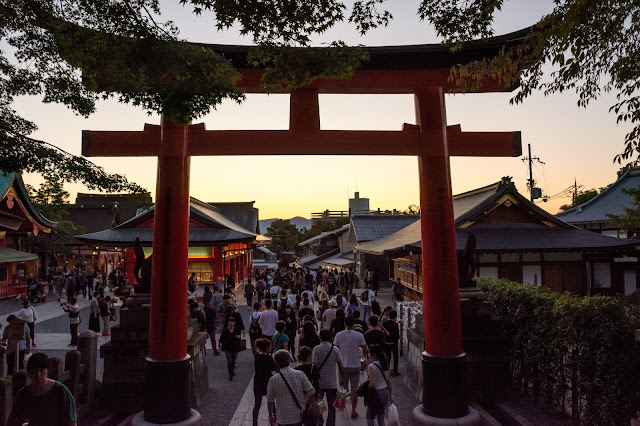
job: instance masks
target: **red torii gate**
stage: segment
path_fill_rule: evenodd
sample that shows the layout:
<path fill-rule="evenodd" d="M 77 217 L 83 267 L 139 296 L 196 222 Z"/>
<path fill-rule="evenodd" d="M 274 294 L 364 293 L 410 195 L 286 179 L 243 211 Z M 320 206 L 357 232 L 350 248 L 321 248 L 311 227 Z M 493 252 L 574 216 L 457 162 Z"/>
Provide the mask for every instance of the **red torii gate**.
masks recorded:
<path fill-rule="evenodd" d="M 490 43 L 469 45 L 463 57 L 451 56 L 445 46 L 417 46 L 370 49 L 372 60 L 348 80 L 319 80 L 306 88 L 291 92 L 289 130 L 206 130 L 203 124 L 184 125 L 173 123 L 164 116 L 160 126 L 146 124 L 143 131 L 83 131 L 83 152 L 84 156 L 158 156 L 158 169 L 154 229 L 149 355 L 147 359 L 145 420 L 154 423 L 176 423 L 189 419 L 189 360 L 186 352 L 187 338 L 187 306 L 184 302 L 186 292 L 189 208 L 189 177 L 190 155 L 412 155 L 418 157 L 420 189 L 425 337 L 423 406 L 413 411 L 417 421 L 426 424 L 445 418 L 465 419 L 466 424 L 473 424 L 478 414 L 468 408 L 465 359 L 463 352 L 449 156 L 519 156 L 521 152 L 520 132 L 462 132 L 460 126 L 447 126 L 444 93 L 452 88 L 448 68 L 456 63 L 495 55 L 500 47 L 521 37 L 523 32 L 497 38 Z M 411 93 L 415 97 L 416 125 L 404 124 L 402 131 L 356 131 L 320 130 L 318 93 Z M 239 88 L 248 93 L 261 93 L 260 80 L 263 70 L 244 68 Z M 215 46 L 229 58 L 246 54 L 246 47 Z M 499 83 L 494 82 L 482 87 L 482 92 L 505 91 Z"/>

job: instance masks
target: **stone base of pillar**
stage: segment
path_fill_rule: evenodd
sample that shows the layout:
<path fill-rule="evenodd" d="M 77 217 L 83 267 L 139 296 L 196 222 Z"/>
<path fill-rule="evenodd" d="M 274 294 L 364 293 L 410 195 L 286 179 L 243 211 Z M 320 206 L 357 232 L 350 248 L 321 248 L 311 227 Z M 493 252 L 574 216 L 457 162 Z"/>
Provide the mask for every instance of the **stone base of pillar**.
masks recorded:
<path fill-rule="evenodd" d="M 430 416 L 425 414 L 423 405 L 419 405 L 413 409 L 413 424 L 421 426 L 480 426 L 484 424 L 478 411 L 471 407 L 469 407 L 469 414 L 463 417 L 455 418 L 443 418 Z"/>
<path fill-rule="evenodd" d="M 441 418 L 463 418 L 469 414 L 469 401 L 466 352 L 455 356 L 436 356 L 423 351 L 422 358 L 423 380 L 423 389 L 422 406 L 426 415 Z"/>
<path fill-rule="evenodd" d="M 170 425 L 173 426 L 201 426 L 201 417 L 200 413 L 193 409 L 191 409 L 189 418 L 186 419 L 177 423 L 162 423 L 164 424 L 157 423 L 153 423 L 149 422 L 144 419 L 144 412 L 140 412 L 132 419 L 131 424 L 133 426 L 157 426 L 161 425 L 166 426 Z"/>
<path fill-rule="evenodd" d="M 172 361 L 159 361 L 147 357 L 145 367 L 144 420 L 150 424 L 162 424 L 191 425 L 195 423 L 182 423 L 193 417 L 193 411 L 190 407 L 190 375 L 191 359 L 188 355 L 183 359 Z"/>

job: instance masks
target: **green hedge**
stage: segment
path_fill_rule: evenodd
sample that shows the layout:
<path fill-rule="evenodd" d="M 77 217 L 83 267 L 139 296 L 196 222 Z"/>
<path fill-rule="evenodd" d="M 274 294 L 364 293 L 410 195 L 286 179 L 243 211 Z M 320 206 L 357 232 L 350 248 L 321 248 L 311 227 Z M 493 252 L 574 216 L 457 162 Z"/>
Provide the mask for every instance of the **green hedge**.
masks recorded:
<path fill-rule="evenodd" d="M 477 285 L 485 292 L 492 307 L 494 318 L 503 322 L 506 331 L 512 339 L 511 362 L 513 378 L 516 386 L 533 394 L 535 398 L 550 408 L 563 412 L 571 412 L 574 424 L 597 425 L 625 425 L 638 416 L 640 408 L 640 342 L 634 341 L 634 330 L 640 327 L 640 308 L 626 305 L 615 298 L 603 296 L 578 297 L 565 293 L 555 293 L 541 287 L 494 279 L 478 278 Z"/>

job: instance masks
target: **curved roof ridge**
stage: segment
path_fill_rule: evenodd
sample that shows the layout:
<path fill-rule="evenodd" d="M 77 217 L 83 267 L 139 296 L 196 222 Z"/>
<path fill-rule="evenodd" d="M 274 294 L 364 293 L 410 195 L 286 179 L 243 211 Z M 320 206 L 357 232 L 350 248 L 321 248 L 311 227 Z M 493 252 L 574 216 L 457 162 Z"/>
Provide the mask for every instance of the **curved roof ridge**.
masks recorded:
<path fill-rule="evenodd" d="M 454 200 L 458 199 L 461 199 L 466 197 L 475 195 L 492 190 L 495 191 L 499 188 L 500 182 L 495 182 L 497 183 L 490 184 L 483 187 L 474 189 L 469 191 L 454 195 L 453 194 L 453 198 Z"/>

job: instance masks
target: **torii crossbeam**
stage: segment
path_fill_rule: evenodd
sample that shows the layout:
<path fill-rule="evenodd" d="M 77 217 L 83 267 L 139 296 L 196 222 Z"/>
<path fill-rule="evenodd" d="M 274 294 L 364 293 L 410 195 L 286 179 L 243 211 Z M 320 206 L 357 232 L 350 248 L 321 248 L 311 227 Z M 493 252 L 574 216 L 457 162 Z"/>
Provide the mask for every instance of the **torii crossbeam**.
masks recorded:
<path fill-rule="evenodd" d="M 521 152 L 520 132 L 462 132 L 460 126 L 447 126 L 444 93 L 452 87 L 447 78 L 449 67 L 460 62 L 461 58 L 450 55 L 447 47 L 432 47 L 381 48 L 373 53 L 374 60 L 348 80 L 319 80 L 309 87 L 291 93 L 289 130 L 206 130 L 203 124 L 177 125 L 163 117 L 161 126 L 145 125 L 144 131 L 83 131 L 83 152 L 87 156 L 158 156 L 158 172 L 154 228 L 149 357 L 147 362 L 146 387 L 148 393 L 143 419 L 157 423 L 177 423 L 189 418 L 188 399 L 175 397 L 189 393 L 187 343 L 187 305 L 183 303 L 186 294 L 189 206 L 189 158 L 200 155 L 410 155 L 418 157 L 420 188 L 425 336 L 425 351 L 423 355 L 423 405 L 413 413 L 417 424 L 431 424 L 429 419 L 466 418 L 463 424 L 475 424 L 479 416 L 468 404 L 465 357 L 463 352 L 449 156 L 519 156 Z M 405 124 L 401 131 L 321 131 L 318 101 L 318 93 L 412 93 L 415 99 L 416 125 Z M 473 45 L 465 50 L 465 61 L 494 55 L 506 43 L 521 37 L 521 32 L 488 43 Z M 240 69 L 244 76 L 238 85 L 249 92 L 257 92 L 260 70 Z M 228 47 L 225 57 L 241 56 L 245 49 Z M 506 90 L 494 82 L 479 91 Z"/>

